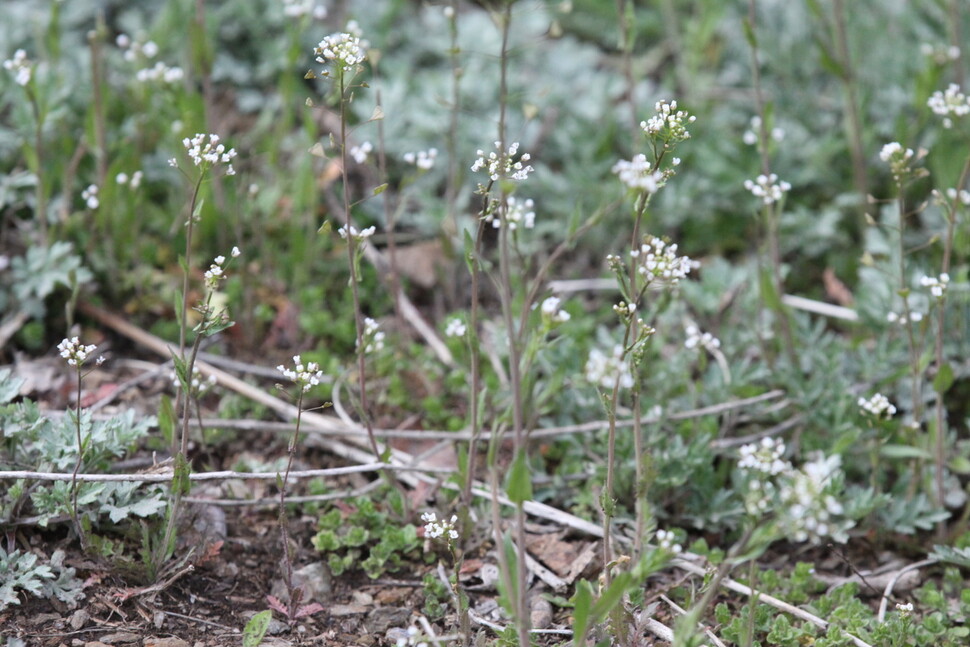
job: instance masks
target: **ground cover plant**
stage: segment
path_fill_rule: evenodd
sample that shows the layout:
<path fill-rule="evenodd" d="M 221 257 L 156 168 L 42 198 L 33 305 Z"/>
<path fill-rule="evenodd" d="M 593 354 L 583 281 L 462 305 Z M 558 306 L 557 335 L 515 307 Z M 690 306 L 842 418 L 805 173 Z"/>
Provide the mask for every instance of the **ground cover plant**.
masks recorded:
<path fill-rule="evenodd" d="M 967 258 L 970 251 L 970 98 L 965 94 L 970 13 L 958 0 L 659 2 L 176 0 L 154 3 L 8 0 L 0 6 L 0 453 L 0 643 L 8 646 L 77 644 L 210 645 L 965 645 L 970 639 L 970 547 Z"/>

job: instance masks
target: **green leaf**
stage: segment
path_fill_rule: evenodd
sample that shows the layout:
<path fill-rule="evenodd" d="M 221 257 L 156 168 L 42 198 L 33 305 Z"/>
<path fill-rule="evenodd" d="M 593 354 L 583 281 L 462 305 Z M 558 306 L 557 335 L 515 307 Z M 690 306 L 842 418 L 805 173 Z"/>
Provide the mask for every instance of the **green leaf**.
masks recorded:
<path fill-rule="evenodd" d="M 262 641 L 269 627 L 272 616 L 272 611 L 268 610 L 264 610 L 254 615 L 245 626 L 243 632 L 243 647 L 258 647 Z"/>
<path fill-rule="evenodd" d="M 574 644 L 581 645 L 585 643 L 585 635 L 590 623 L 590 614 L 593 594 L 592 589 L 592 585 L 586 579 L 578 581 L 575 593 L 571 599 L 573 606 L 573 620 Z"/>
<path fill-rule="evenodd" d="M 520 448 L 511 467 L 507 489 L 507 495 L 512 502 L 519 504 L 532 499 L 533 495 L 532 487 L 531 476 L 526 455 L 524 448 Z"/>
<path fill-rule="evenodd" d="M 949 362 L 944 362 L 940 367 L 933 381 L 933 387 L 936 392 L 942 395 L 948 391 L 954 382 L 954 375 L 952 367 Z"/>
<path fill-rule="evenodd" d="M 375 196 L 379 195 L 385 191 L 388 187 L 388 183 L 383 183 L 373 189 L 373 195 Z"/>
<path fill-rule="evenodd" d="M 170 445 L 174 442 L 176 418 L 173 404 L 171 398 L 167 395 L 162 395 L 161 401 L 159 409 L 158 422 L 159 428 L 167 444 Z"/>
<path fill-rule="evenodd" d="M 887 458 L 900 459 L 923 459 L 930 460 L 932 457 L 930 453 L 922 448 L 905 445 L 893 444 L 889 444 L 880 447 L 880 455 Z"/>

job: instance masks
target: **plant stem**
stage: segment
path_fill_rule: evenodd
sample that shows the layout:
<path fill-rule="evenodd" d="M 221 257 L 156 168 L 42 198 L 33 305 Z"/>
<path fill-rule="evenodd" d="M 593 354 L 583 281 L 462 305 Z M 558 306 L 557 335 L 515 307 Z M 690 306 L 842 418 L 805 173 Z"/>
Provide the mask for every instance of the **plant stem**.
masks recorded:
<path fill-rule="evenodd" d="M 278 521 L 279 521 L 283 552 L 284 572 L 286 589 L 290 597 L 288 604 L 289 619 L 291 622 L 299 604 L 293 594 L 294 589 L 292 584 L 293 570 L 289 546 L 288 525 L 285 504 L 288 480 L 295 454 L 296 446 L 299 438 L 300 426 L 303 409 L 302 405 L 304 397 L 304 392 L 302 384 L 299 389 L 299 394 L 297 404 L 297 414 L 294 432 L 289 444 L 287 463 L 284 475 L 281 482 Z"/>
<path fill-rule="evenodd" d="M 843 0 L 833 0 L 834 20 L 834 44 L 842 72 L 840 79 L 842 83 L 845 105 L 845 125 L 850 148 L 853 178 L 856 191 L 859 195 L 860 212 L 865 213 L 866 200 L 868 193 L 868 178 L 860 112 L 860 107 L 846 29 L 846 16 Z"/>
<path fill-rule="evenodd" d="M 72 475 L 71 486 L 71 514 L 73 523 L 81 544 L 82 550 L 87 551 L 88 547 L 87 538 L 80 520 L 78 512 L 78 489 L 77 478 L 83 459 L 83 446 L 81 428 L 81 407 L 82 371 L 80 362 L 78 362 L 76 374 L 77 378 L 76 391 L 75 424 L 77 451 L 77 457 Z"/>

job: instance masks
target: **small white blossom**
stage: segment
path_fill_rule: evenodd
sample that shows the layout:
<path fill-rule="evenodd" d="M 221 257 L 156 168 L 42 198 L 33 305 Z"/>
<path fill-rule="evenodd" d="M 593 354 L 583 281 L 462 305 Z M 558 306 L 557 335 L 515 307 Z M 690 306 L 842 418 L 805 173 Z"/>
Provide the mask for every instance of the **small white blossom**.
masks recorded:
<path fill-rule="evenodd" d="M 637 154 L 630 160 L 621 160 L 615 163 L 611 171 L 617 175 L 622 183 L 631 189 L 651 194 L 656 193 L 663 184 L 665 177 L 662 171 L 653 171 L 651 165 L 644 154 Z"/>
<path fill-rule="evenodd" d="M 82 199 L 84 199 L 87 208 L 93 210 L 98 208 L 100 204 L 98 196 L 99 188 L 97 185 L 92 184 L 82 191 Z"/>
<path fill-rule="evenodd" d="M 310 362 L 304 365 L 299 354 L 293 357 L 294 364 L 293 368 L 289 368 L 282 365 L 277 366 L 277 370 L 281 372 L 285 378 L 289 379 L 300 387 L 304 393 L 308 391 L 313 387 L 319 385 L 323 378 L 323 374 L 316 362 Z"/>
<path fill-rule="evenodd" d="M 194 396 L 201 396 L 217 384 L 217 379 L 215 375 L 210 375 L 204 378 L 198 366 L 193 365 L 192 376 L 189 387 L 191 392 Z M 170 375 L 172 379 L 172 385 L 177 390 L 181 388 L 181 384 L 174 370 Z"/>
<path fill-rule="evenodd" d="M 888 419 L 895 415 L 897 410 L 895 406 L 891 404 L 887 397 L 879 393 L 875 393 L 871 398 L 867 399 L 863 397 L 858 398 L 857 403 L 864 414 L 870 415 L 878 419 Z"/>
<path fill-rule="evenodd" d="M 371 237 L 376 231 L 375 226 L 371 226 L 358 231 L 356 227 L 352 225 L 348 226 L 342 226 L 338 229 L 338 233 L 342 239 L 348 239 L 348 234 L 358 242 L 362 242 Z"/>
<path fill-rule="evenodd" d="M 624 357 L 624 349 L 622 345 L 616 344 L 613 349 L 611 355 L 607 355 L 595 348 L 591 351 L 585 366 L 586 379 L 596 385 L 606 389 L 612 389 L 617 382 L 621 388 L 631 388 L 635 385 L 629 364 Z"/>
<path fill-rule="evenodd" d="M 423 170 L 430 170 L 434 166 L 438 151 L 436 148 L 431 148 L 426 151 L 408 152 L 403 155 L 403 160 L 409 164 L 414 165 Z"/>
<path fill-rule="evenodd" d="M 82 366 L 95 351 L 97 347 L 94 345 L 85 345 L 81 344 L 78 337 L 75 336 L 69 339 L 65 338 L 59 343 L 57 348 L 62 358 L 66 359 L 69 366 L 76 367 Z M 103 358 L 98 357 L 97 364 L 103 363 Z"/>
<path fill-rule="evenodd" d="M 221 143 L 218 135 L 197 133 L 193 138 L 184 138 L 182 142 L 189 156 L 193 161 L 194 165 L 207 167 L 222 164 L 226 164 L 226 175 L 234 175 L 235 171 L 231 162 L 237 154 L 234 148 L 226 149 L 225 145 Z"/>
<path fill-rule="evenodd" d="M 300 18 L 308 15 L 317 20 L 321 20 L 327 17 L 327 10 L 325 6 L 316 2 L 316 0 L 283 0 L 283 12 L 285 16 L 293 18 Z"/>
<path fill-rule="evenodd" d="M 949 275 L 946 273 L 942 273 L 937 277 L 923 276 L 920 280 L 920 285 L 923 287 L 928 288 L 932 296 L 936 297 L 938 299 L 942 299 L 948 286 L 950 279 Z"/>
<path fill-rule="evenodd" d="M 791 189 L 790 183 L 783 181 L 779 181 L 777 175 L 773 173 L 769 175 L 760 175 L 753 181 L 748 179 L 744 183 L 744 188 L 760 199 L 766 205 L 770 205 L 780 200 L 784 194 Z"/>
<path fill-rule="evenodd" d="M 368 140 L 359 145 L 351 147 L 349 154 L 358 164 L 364 164 L 367 160 L 368 156 L 373 150 L 373 145 Z"/>
<path fill-rule="evenodd" d="M 904 615 L 907 615 L 913 612 L 914 608 L 913 603 L 897 603 L 896 606 L 897 611 Z"/>
<path fill-rule="evenodd" d="M 949 128 L 953 125 L 950 117 L 961 117 L 970 113 L 970 100 L 961 90 L 959 85 L 951 83 L 945 91 L 935 91 L 928 100 L 927 105 L 933 113 L 944 117 L 943 123 L 944 127 Z"/>
<path fill-rule="evenodd" d="M 742 446 L 739 451 L 740 459 L 737 466 L 743 470 L 750 470 L 774 476 L 791 469 L 790 463 L 781 459 L 785 451 L 784 442 L 779 439 L 767 437 L 761 439 L 760 443 L 754 443 Z"/>
<path fill-rule="evenodd" d="M 506 223 L 510 231 L 516 230 L 520 225 L 526 229 L 530 229 L 534 228 L 535 222 L 534 202 L 531 198 L 521 201 L 510 195 L 506 199 L 506 211 L 503 218 L 498 218 L 495 213 L 490 213 L 485 217 L 485 221 L 492 223 L 493 228 L 497 229 L 502 226 L 502 222 Z"/>
<path fill-rule="evenodd" d="M 520 181 L 526 179 L 534 169 L 531 165 L 524 165 L 532 158 L 528 153 L 524 153 L 515 160 L 518 151 L 519 143 L 514 141 L 505 152 L 501 151 L 501 142 L 497 141 L 493 144 L 500 153 L 490 152 L 487 156 L 482 149 L 477 151 L 477 159 L 471 167 L 472 172 L 476 172 L 485 169 L 492 181 L 498 181 L 502 179 Z"/>
<path fill-rule="evenodd" d="M 957 191 L 957 188 L 948 188 L 946 191 L 946 195 L 952 202 L 957 200 L 964 205 L 970 205 L 970 191 L 964 190 Z"/>
<path fill-rule="evenodd" d="M 366 317 L 364 320 L 364 329 L 362 335 L 364 343 L 364 353 L 371 353 L 381 351 L 384 347 L 385 333 L 380 330 L 380 324 L 372 318 Z"/>
<path fill-rule="evenodd" d="M 910 311 L 908 318 L 906 314 L 898 314 L 894 312 L 888 312 L 886 318 L 889 323 L 897 323 L 901 325 L 905 325 L 910 322 L 915 323 L 922 321 L 924 314 L 918 311 Z"/>
<path fill-rule="evenodd" d="M 656 539 L 660 548 L 676 554 L 682 553 L 682 546 L 678 543 L 676 543 L 676 537 L 674 533 L 670 531 L 662 529 L 656 531 Z"/>
<path fill-rule="evenodd" d="M 27 57 L 24 49 L 17 49 L 12 58 L 8 59 L 3 62 L 3 67 L 7 70 L 13 73 L 15 81 L 19 86 L 25 86 L 29 83 L 32 76 L 34 65 Z"/>
<path fill-rule="evenodd" d="M 666 142 L 676 143 L 691 138 L 686 126 L 695 122 L 696 117 L 683 110 L 678 110 L 677 101 L 660 100 L 655 105 L 656 114 L 649 119 L 640 123 L 640 127 L 646 134 L 662 138 Z"/>
<path fill-rule="evenodd" d="M 550 296 L 543 301 L 540 307 L 543 319 L 551 323 L 564 323 L 570 319 L 570 314 L 559 307 L 561 302 L 559 298 L 554 296 Z"/>
<path fill-rule="evenodd" d="M 204 274 L 204 281 L 207 288 L 211 290 L 216 290 L 220 282 L 226 278 L 224 273 L 226 260 L 225 256 L 219 255 L 213 259 L 213 262 L 208 270 Z M 234 247 L 231 254 L 234 259 L 239 255 L 238 248 Z"/>
<path fill-rule="evenodd" d="M 437 520 L 435 512 L 424 512 L 421 518 L 425 523 L 425 536 L 430 539 L 443 538 L 450 542 L 459 539 L 459 534 L 456 529 L 456 525 L 458 521 L 457 515 L 453 515 L 450 520 Z"/>
<path fill-rule="evenodd" d="M 176 66 L 170 67 L 162 62 L 157 62 L 153 67 L 145 68 L 136 72 L 135 76 L 136 80 L 143 83 L 148 82 L 162 82 L 171 84 L 179 81 L 184 78 L 184 72 L 181 68 Z"/>
<path fill-rule="evenodd" d="M 398 629 L 396 630 L 402 633 L 396 640 L 396 647 L 428 647 L 428 643 L 420 639 L 421 635 L 419 629 L 415 626 L 410 626 L 406 631 Z"/>
<path fill-rule="evenodd" d="M 332 34 L 321 40 L 314 50 L 317 62 L 324 64 L 333 63 L 347 72 L 351 71 L 366 59 L 366 52 L 359 35 L 353 35 L 349 33 L 343 32 Z M 326 69 L 323 74 L 328 75 Z"/>
<path fill-rule="evenodd" d="M 630 252 L 630 256 L 638 264 L 637 271 L 647 285 L 657 288 L 676 286 L 682 278 L 686 278 L 695 264 L 688 256 L 677 256 L 678 244 L 669 244 L 660 238 L 649 235 L 641 245 L 640 249 L 635 249 Z"/>
<path fill-rule="evenodd" d="M 241 250 L 236 246 L 234 246 L 231 251 L 231 256 L 234 258 L 239 257 L 241 254 Z"/>
<path fill-rule="evenodd" d="M 449 337 L 463 337 L 466 332 L 466 327 L 462 320 L 456 317 L 449 320 L 446 327 L 445 335 Z"/>
<path fill-rule="evenodd" d="M 708 332 L 701 333 L 699 329 L 694 325 L 690 325 L 685 328 L 685 332 L 687 336 L 684 344 L 686 348 L 691 349 L 700 347 L 712 352 L 720 348 L 720 340 Z"/>

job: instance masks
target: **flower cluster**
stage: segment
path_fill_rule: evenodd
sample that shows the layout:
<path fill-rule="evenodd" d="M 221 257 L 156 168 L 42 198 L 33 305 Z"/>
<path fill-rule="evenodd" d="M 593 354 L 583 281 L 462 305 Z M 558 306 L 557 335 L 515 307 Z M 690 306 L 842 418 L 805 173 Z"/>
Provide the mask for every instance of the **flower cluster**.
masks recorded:
<path fill-rule="evenodd" d="M 192 376 L 189 386 L 191 394 L 197 397 L 203 394 L 217 384 L 217 379 L 215 375 L 210 375 L 204 378 L 198 366 L 193 365 Z M 181 389 L 181 384 L 176 374 L 172 371 L 171 375 L 172 379 L 172 384 L 176 390 Z"/>
<path fill-rule="evenodd" d="M 221 143 L 218 135 L 197 133 L 193 138 L 184 138 L 182 142 L 189 156 L 193 161 L 194 165 L 207 167 L 216 165 L 220 163 L 227 165 L 226 175 L 235 175 L 235 171 L 231 162 L 237 154 L 234 148 L 226 149 L 225 145 Z M 177 166 L 177 160 L 169 160 L 170 165 Z"/>
<path fill-rule="evenodd" d="M 503 218 L 497 218 L 493 212 L 486 216 L 485 220 L 492 223 L 493 228 L 501 228 L 503 220 L 511 231 L 517 230 L 520 225 L 526 229 L 530 229 L 534 228 L 535 222 L 534 202 L 531 198 L 520 201 L 511 195 L 506 198 L 506 211 Z"/>
<path fill-rule="evenodd" d="M 127 185 L 136 190 L 141 184 L 143 177 L 143 172 L 139 170 L 134 172 L 130 176 L 126 173 L 120 172 L 116 175 L 115 180 L 118 185 Z"/>
<path fill-rule="evenodd" d="M 283 12 L 286 17 L 299 18 L 308 15 L 317 20 L 323 20 L 327 15 L 327 10 L 325 6 L 316 2 L 315 0 L 283 0 Z"/>
<path fill-rule="evenodd" d="M 961 51 L 960 47 L 952 45 L 935 45 L 928 43 L 921 43 L 920 48 L 921 54 L 932 59 L 937 65 L 944 65 L 948 63 L 959 59 Z"/>
<path fill-rule="evenodd" d="M 640 127 L 647 135 L 658 137 L 666 144 L 677 143 L 689 139 L 690 135 L 687 125 L 695 122 L 696 117 L 683 110 L 678 110 L 677 101 L 660 100 L 655 105 L 656 114 L 649 119 L 640 123 Z"/>
<path fill-rule="evenodd" d="M 592 383 L 606 389 L 612 389 L 616 383 L 623 388 L 631 388 L 635 385 L 629 364 L 624 358 L 624 349 L 622 345 L 616 344 L 613 349 L 611 355 L 606 355 L 598 349 L 592 349 L 585 365 L 586 379 Z"/>
<path fill-rule="evenodd" d="M 749 129 L 744 132 L 742 136 L 742 141 L 747 145 L 757 145 L 760 137 L 759 133 L 761 128 L 762 122 L 761 117 L 756 115 L 751 118 Z M 784 130 L 778 127 L 773 127 L 768 135 L 772 140 L 779 142 L 783 140 L 785 136 Z"/>
<path fill-rule="evenodd" d="M 208 270 L 204 273 L 204 281 L 206 286 L 209 290 L 213 290 L 217 289 L 220 281 L 225 279 L 224 270 L 224 265 L 226 261 L 226 257 L 221 255 L 214 258 L 213 262 Z M 241 253 L 238 247 L 233 247 L 230 255 L 234 258 L 238 257 Z"/>
<path fill-rule="evenodd" d="M 69 339 L 65 338 L 59 343 L 57 348 L 62 358 L 66 359 L 69 366 L 78 367 L 82 366 L 87 360 L 98 348 L 94 345 L 85 345 L 81 344 L 78 337 L 75 336 Z M 98 366 L 103 363 L 104 357 L 99 357 L 96 362 Z"/>
<path fill-rule="evenodd" d="M 948 188 L 946 191 L 946 197 L 952 201 L 958 200 L 964 205 L 970 205 L 970 191 L 962 190 L 957 191 L 957 188 Z"/>
<path fill-rule="evenodd" d="M 882 161 L 889 164 L 895 180 L 898 181 L 907 174 L 911 162 L 914 156 L 914 151 L 908 148 L 904 148 L 899 142 L 892 142 L 884 145 L 881 150 L 879 156 Z"/>
<path fill-rule="evenodd" d="M 777 175 L 773 173 L 769 175 L 760 174 L 754 181 L 748 179 L 744 183 L 744 188 L 750 192 L 756 197 L 760 198 L 765 205 L 770 205 L 782 199 L 783 195 L 791 189 L 790 183 L 783 181 L 779 181 Z"/>
<path fill-rule="evenodd" d="M 550 296 L 543 301 L 540 307 L 542 315 L 543 321 L 552 324 L 564 323 L 570 319 L 570 314 L 564 310 L 560 308 L 561 301 L 558 297 Z"/>
<path fill-rule="evenodd" d="M 644 280 L 646 284 L 655 287 L 671 287 L 676 285 L 689 274 L 695 264 L 688 256 L 677 256 L 678 244 L 670 244 L 660 238 L 652 236 L 647 236 L 639 249 L 635 249 L 630 252 L 631 257 L 639 266 L 636 271 Z"/>
<path fill-rule="evenodd" d="M 437 520 L 435 512 L 424 512 L 420 518 L 425 522 L 425 537 L 432 539 L 443 538 L 449 542 L 459 539 L 459 534 L 456 527 L 458 520 L 457 515 L 453 515 L 450 520 Z"/>
<path fill-rule="evenodd" d="M 374 226 L 367 227 L 362 230 L 359 230 L 352 225 L 347 226 L 342 226 L 338 229 L 338 233 L 342 239 L 347 239 L 348 235 L 359 243 L 364 241 L 372 236 L 376 230 Z"/>
<path fill-rule="evenodd" d="M 905 313 L 899 314 L 892 312 L 887 313 L 886 318 L 889 323 L 897 323 L 901 325 L 905 325 L 911 322 L 914 323 L 918 323 L 922 320 L 924 315 L 918 311 L 910 311 L 908 317 Z"/>
<path fill-rule="evenodd" d="M 840 518 L 845 510 L 835 495 L 841 490 L 840 458 L 836 456 L 826 457 L 820 454 L 797 470 L 781 458 L 785 447 L 781 441 L 765 438 L 759 443 L 742 447 L 739 468 L 749 474 L 745 505 L 749 514 L 760 516 L 773 511 L 779 528 L 784 529 L 785 535 L 797 541 L 809 541 L 816 544 L 829 539 L 842 543 L 848 540 L 847 530 L 854 524 L 851 520 Z"/>
<path fill-rule="evenodd" d="M 877 419 L 890 419 L 897 411 L 895 406 L 891 404 L 887 397 L 879 393 L 875 393 L 871 398 L 867 399 L 863 397 L 858 398 L 857 404 L 864 414 L 868 414 Z"/>
<path fill-rule="evenodd" d="M 184 79 L 184 72 L 181 68 L 176 66 L 170 67 L 164 63 L 159 61 L 152 67 L 142 69 L 136 72 L 135 77 L 138 82 L 161 81 L 165 83 L 174 83 Z"/>
<path fill-rule="evenodd" d="M 920 280 L 920 285 L 923 287 L 928 288 L 932 296 L 936 297 L 938 299 L 942 299 L 946 291 L 950 281 L 950 276 L 946 273 L 941 273 L 939 277 L 923 276 Z"/>
<path fill-rule="evenodd" d="M 133 62 L 140 56 L 150 59 L 154 58 L 159 53 L 158 45 L 153 41 L 141 42 L 137 40 L 133 41 L 127 34 L 121 33 L 116 37 L 115 41 L 117 46 L 124 51 L 124 58 L 126 61 Z"/>
<path fill-rule="evenodd" d="M 7 70 L 13 73 L 15 81 L 19 86 L 25 86 L 29 83 L 32 76 L 34 65 L 27 57 L 24 49 L 17 49 L 12 58 L 8 59 L 3 62 L 3 67 Z"/>
<path fill-rule="evenodd" d="M 359 145 L 351 147 L 349 154 L 354 159 L 357 164 L 364 164 L 367 160 L 368 156 L 373 150 L 373 145 L 368 140 Z"/>
<path fill-rule="evenodd" d="M 423 170 L 430 170 L 434 166 L 438 151 L 436 148 L 431 148 L 426 151 L 408 152 L 403 155 L 403 160 L 408 164 L 414 165 Z"/>
<path fill-rule="evenodd" d="M 664 173 L 658 170 L 654 171 L 652 164 L 648 162 L 645 154 L 637 154 L 630 160 L 619 160 L 610 170 L 617 175 L 622 183 L 630 189 L 651 194 L 656 193 L 663 184 L 665 177 Z"/>
<path fill-rule="evenodd" d="M 455 317 L 449 320 L 446 326 L 445 335 L 448 337 L 463 337 L 466 333 L 466 326 L 460 318 Z"/>
<path fill-rule="evenodd" d="M 315 386 L 319 385 L 323 378 L 323 374 L 316 362 L 310 362 L 304 365 L 299 354 L 293 357 L 294 365 L 292 369 L 288 368 L 283 365 L 276 366 L 278 370 L 283 374 L 283 376 L 296 384 L 301 388 L 303 393 L 305 393 Z"/>
<path fill-rule="evenodd" d="M 345 32 L 338 32 L 330 35 L 321 40 L 314 50 L 317 62 L 323 64 L 334 63 L 345 72 L 350 72 L 366 59 L 366 50 L 359 35 L 355 35 Z M 323 75 L 328 75 L 328 71 L 324 70 Z"/>
<path fill-rule="evenodd" d="M 662 529 L 658 529 L 656 533 L 656 539 L 659 547 L 672 553 L 677 554 L 682 553 L 682 546 L 676 542 L 676 535 L 671 531 Z"/>
<path fill-rule="evenodd" d="M 737 466 L 743 470 L 753 471 L 772 476 L 791 470 L 790 462 L 782 460 L 785 450 L 785 443 L 779 439 L 766 437 L 761 439 L 760 443 L 753 443 L 742 446 L 739 451 L 740 459 Z"/>
<path fill-rule="evenodd" d="M 384 346 L 385 333 L 380 330 L 380 324 L 372 318 L 366 317 L 364 321 L 364 329 L 362 334 L 364 345 L 364 353 L 371 353 L 383 350 Z"/>
<path fill-rule="evenodd" d="M 99 188 L 96 184 L 92 184 L 82 191 L 82 198 L 85 202 L 87 208 L 93 210 L 98 208 L 100 204 L 98 196 Z"/>
<path fill-rule="evenodd" d="M 709 332 L 705 332 L 701 333 L 697 326 L 689 325 L 684 329 L 687 336 L 684 344 L 687 349 L 704 348 L 711 353 L 720 348 L 720 340 L 715 337 Z"/>
<path fill-rule="evenodd" d="M 498 152 L 493 151 L 486 155 L 482 149 L 477 151 L 477 158 L 471 168 L 474 173 L 486 168 L 491 181 L 497 181 L 501 179 L 521 181 L 527 179 L 528 175 L 535 169 L 530 165 L 523 165 L 532 158 L 528 153 L 524 153 L 515 160 L 518 153 L 519 143 L 514 141 L 505 152 L 501 151 L 501 142 L 497 141 L 493 143 Z"/>
<path fill-rule="evenodd" d="M 961 90 L 959 85 L 951 83 L 945 91 L 935 91 L 927 101 L 927 105 L 933 113 L 944 117 L 943 122 L 944 127 L 948 128 L 952 127 L 952 122 L 951 117 L 961 117 L 970 113 L 970 99 Z"/>

